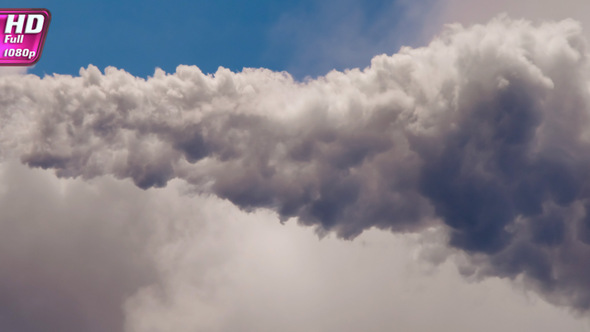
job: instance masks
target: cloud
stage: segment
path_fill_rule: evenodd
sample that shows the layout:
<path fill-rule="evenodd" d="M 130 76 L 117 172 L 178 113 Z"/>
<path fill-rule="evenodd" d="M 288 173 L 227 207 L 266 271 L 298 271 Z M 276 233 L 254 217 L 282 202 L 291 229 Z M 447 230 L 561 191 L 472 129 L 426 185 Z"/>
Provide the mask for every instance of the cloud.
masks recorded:
<path fill-rule="evenodd" d="M 297 82 L 287 74 L 251 68 L 237 74 L 221 68 L 213 75 L 205 75 L 197 67 L 179 66 L 173 75 L 158 70 L 147 81 L 111 67 L 103 74 L 93 65 L 81 70 L 79 77 L 57 75 L 40 78 L 36 76 L 0 77 L 1 158 L 18 158 L 28 166 L 54 170 L 59 177 L 89 179 L 106 175 L 130 179 L 140 188 L 164 187 L 171 179 L 184 179 L 194 193 L 209 194 L 228 200 L 246 212 L 264 208 L 276 212 L 283 222 L 295 217 L 301 224 L 314 226 L 319 234 L 333 233 L 350 240 L 372 227 L 399 232 L 419 232 L 431 226 L 444 226 L 448 233 L 450 247 L 467 254 L 465 275 L 522 278 L 549 301 L 585 312 L 590 308 L 589 270 L 578 263 L 590 258 L 588 212 L 589 144 L 588 125 L 589 75 L 587 46 L 579 24 L 571 20 L 534 25 L 527 21 L 498 17 L 487 24 L 465 28 L 454 24 L 425 48 L 406 48 L 391 56 L 376 56 L 368 68 L 330 73 L 313 81 Z"/>
<path fill-rule="evenodd" d="M 153 234 L 152 225 L 156 219 L 142 208 L 148 195 L 137 191 L 131 184 L 106 178 L 98 184 L 87 184 L 79 180 L 60 180 L 44 171 L 28 169 L 14 162 L 3 162 L 0 168 L 0 260 L 2 264 L 0 276 L 0 329 L 8 331 L 119 331 L 125 320 L 121 306 L 124 299 L 134 293 L 137 288 L 156 281 L 156 270 L 145 253 L 151 245 L 148 234 Z"/>
<path fill-rule="evenodd" d="M 553 20 L 574 19 L 582 23 L 585 28 L 590 24 L 590 4 L 586 2 L 573 0 L 558 1 L 554 0 L 529 0 L 515 1 L 501 0 L 492 2 L 483 0 L 465 1 L 467 0 L 437 0 L 436 4 L 438 11 L 432 11 L 428 22 L 438 24 L 450 22 L 459 22 L 463 24 L 471 24 L 488 20 L 501 13 L 506 13 L 514 18 L 523 18 L 542 21 Z M 434 26 L 426 26 L 431 29 Z"/>
<path fill-rule="evenodd" d="M 444 240 L 440 233 L 424 238 L 371 230 L 364 233 L 352 242 L 329 236 L 319 240 L 312 230 L 292 223 L 281 225 L 269 210 L 242 213 L 230 202 L 213 197 L 188 195 L 185 181 L 173 180 L 165 188 L 141 190 L 130 181 L 117 181 L 108 175 L 88 181 L 56 178 L 51 172 L 31 168 L 15 162 L 3 162 L 0 168 L 0 259 L 2 263 L 0 329 L 18 331 L 125 331 L 130 332 L 187 331 L 271 331 L 281 328 L 286 331 L 378 331 L 388 327 L 418 331 L 446 330 L 463 331 L 531 330 L 540 331 L 584 331 L 583 323 L 537 299 L 535 295 L 516 292 L 505 282 L 491 278 L 479 283 L 465 283 L 450 260 L 434 268 L 423 261 L 429 273 L 423 273 L 415 258 L 423 245 L 414 242 L 420 238 L 429 245 Z"/>

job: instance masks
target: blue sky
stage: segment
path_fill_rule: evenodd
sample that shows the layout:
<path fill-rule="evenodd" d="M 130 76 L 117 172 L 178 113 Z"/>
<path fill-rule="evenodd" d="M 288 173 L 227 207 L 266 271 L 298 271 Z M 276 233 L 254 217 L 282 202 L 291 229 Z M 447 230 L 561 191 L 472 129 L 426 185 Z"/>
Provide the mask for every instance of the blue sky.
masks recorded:
<path fill-rule="evenodd" d="M 367 66 L 374 55 L 381 53 L 395 53 L 402 44 L 417 44 L 416 26 L 421 18 L 408 15 L 407 6 L 398 1 L 375 0 L 371 1 L 348 0 L 332 1 L 295 0 L 277 1 L 264 0 L 240 1 L 219 0 L 173 1 L 150 0 L 140 1 L 109 1 L 98 2 L 62 1 L 29 1 L 26 7 L 47 8 L 52 12 L 52 21 L 41 60 L 30 72 L 40 75 L 55 73 L 66 74 L 77 74 L 80 68 L 92 63 L 102 70 L 107 66 L 114 66 L 143 77 L 153 74 L 155 66 L 172 73 L 179 64 L 197 65 L 205 72 L 214 72 L 220 65 L 238 71 L 245 67 L 264 67 L 276 70 L 287 70 L 298 78 L 321 75 L 333 69 Z M 24 8 L 23 2 L 6 2 L 3 7 Z"/>

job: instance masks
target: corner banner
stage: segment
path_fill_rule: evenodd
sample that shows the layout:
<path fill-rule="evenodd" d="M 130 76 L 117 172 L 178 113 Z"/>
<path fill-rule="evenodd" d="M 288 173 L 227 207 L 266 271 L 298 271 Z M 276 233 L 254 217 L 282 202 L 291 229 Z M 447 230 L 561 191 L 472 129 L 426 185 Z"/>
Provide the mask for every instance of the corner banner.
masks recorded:
<path fill-rule="evenodd" d="M 40 58 L 51 18 L 50 12 L 46 9 L 0 9 L 0 66 L 30 66 L 37 62 Z"/>

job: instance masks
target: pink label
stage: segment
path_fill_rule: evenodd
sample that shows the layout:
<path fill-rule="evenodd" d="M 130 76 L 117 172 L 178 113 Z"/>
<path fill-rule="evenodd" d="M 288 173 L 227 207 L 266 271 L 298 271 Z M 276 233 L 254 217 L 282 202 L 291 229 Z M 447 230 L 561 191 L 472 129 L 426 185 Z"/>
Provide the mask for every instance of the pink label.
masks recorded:
<path fill-rule="evenodd" d="M 46 9 L 0 9 L 0 65 L 30 66 L 37 62 L 40 58 L 51 17 L 50 12 Z"/>

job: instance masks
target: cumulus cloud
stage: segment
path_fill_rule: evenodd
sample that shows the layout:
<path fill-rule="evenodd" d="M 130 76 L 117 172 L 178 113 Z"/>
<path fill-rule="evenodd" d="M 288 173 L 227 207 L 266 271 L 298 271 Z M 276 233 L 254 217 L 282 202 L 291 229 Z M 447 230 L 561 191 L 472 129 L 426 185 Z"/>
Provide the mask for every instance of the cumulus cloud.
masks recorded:
<path fill-rule="evenodd" d="M 365 70 L 334 71 L 316 80 L 297 82 L 287 74 L 251 68 L 237 74 L 221 68 L 213 75 L 205 75 L 196 67 L 180 66 L 173 75 L 158 70 L 147 81 L 109 67 L 104 74 L 92 66 L 81 70 L 79 77 L 56 75 L 40 78 L 34 75 L 0 77 L 1 124 L 0 154 L 4 159 L 18 158 L 28 166 L 54 170 L 59 177 L 90 179 L 105 175 L 131 179 L 140 188 L 164 187 L 171 179 L 183 179 L 195 193 L 212 194 L 229 201 L 247 212 L 262 208 L 275 211 L 283 222 L 295 217 L 302 224 L 315 226 L 319 234 L 334 233 L 349 240 L 373 227 L 399 232 L 418 232 L 430 226 L 443 225 L 448 233 L 450 247 L 466 253 L 469 260 L 461 271 L 475 277 L 495 276 L 526 279 L 527 284 L 553 303 L 566 305 L 582 312 L 590 309 L 590 270 L 579 264 L 590 257 L 589 181 L 589 75 L 587 46 L 579 24 L 571 20 L 539 24 L 499 17 L 487 24 L 465 28 L 454 24 L 425 48 L 405 48 L 393 56 L 376 56 Z"/>

